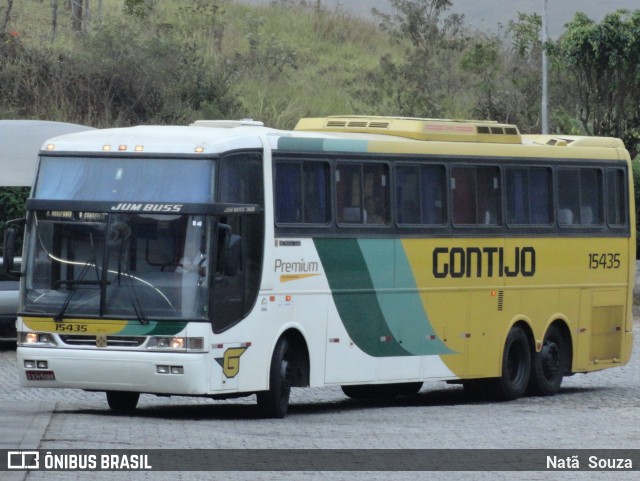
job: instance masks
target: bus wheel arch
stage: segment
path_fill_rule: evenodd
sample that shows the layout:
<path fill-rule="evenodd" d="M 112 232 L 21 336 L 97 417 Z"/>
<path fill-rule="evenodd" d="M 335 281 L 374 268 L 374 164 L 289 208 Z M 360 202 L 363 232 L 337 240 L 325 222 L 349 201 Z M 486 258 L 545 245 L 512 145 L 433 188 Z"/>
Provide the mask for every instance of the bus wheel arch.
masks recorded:
<path fill-rule="evenodd" d="M 273 351 L 269 368 L 269 390 L 257 392 L 257 400 L 259 411 L 263 417 L 272 418 L 283 418 L 288 410 L 291 387 L 303 387 L 309 385 L 309 356 L 307 344 L 301 333 L 293 328 L 282 334 L 277 342 Z"/>
<path fill-rule="evenodd" d="M 559 390 L 564 376 L 570 374 L 573 349 L 570 332 L 563 320 L 555 320 L 547 329 L 543 338 L 542 345 L 539 351 L 532 351 L 531 370 L 531 375 L 527 392 L 532 395 L 547 396 L 556 394 Z"/>

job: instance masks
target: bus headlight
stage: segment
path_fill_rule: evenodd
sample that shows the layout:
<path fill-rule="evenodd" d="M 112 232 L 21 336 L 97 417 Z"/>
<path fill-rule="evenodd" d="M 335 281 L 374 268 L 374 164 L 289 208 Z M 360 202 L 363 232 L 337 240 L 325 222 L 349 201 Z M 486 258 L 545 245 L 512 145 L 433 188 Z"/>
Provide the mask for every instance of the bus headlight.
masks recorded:
<path fill-rule="evenodd" d="M 18 336 L 18 345 L 23 346 L 33 347 L 50 346 L 56 346 L 57 344 L 52 334 L 48 333 L 30 332 L 20 332 Z"/>
<path fill-rule="evenodd" d="M 146 347 L 151 350 L 174 351 L 191 352 L 200 351 L 200 352 L 204 351 L 204 339 L 200 337 L 164 337 L 156 336 L 150 338 Z"/>

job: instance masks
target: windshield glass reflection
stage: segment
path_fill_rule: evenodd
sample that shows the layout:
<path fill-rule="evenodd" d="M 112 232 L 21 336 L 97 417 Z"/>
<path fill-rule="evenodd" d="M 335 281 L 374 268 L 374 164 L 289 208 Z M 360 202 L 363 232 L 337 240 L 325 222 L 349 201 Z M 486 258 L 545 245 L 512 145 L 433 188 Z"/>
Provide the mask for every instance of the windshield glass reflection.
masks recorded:
<path fill-rule="evenodd" d="M 27 249 L 27 272 L 24 310 L 31 313 L 39 313 L 61 319 L 80 316 L 102 316 L 137 319 L 144 324 L 148 320 L 206 318 L 208 253 L 207 221 L 204 216 L 182 215 L 114 214 L 86 212 L 48 212 L 36 212 Z"/>

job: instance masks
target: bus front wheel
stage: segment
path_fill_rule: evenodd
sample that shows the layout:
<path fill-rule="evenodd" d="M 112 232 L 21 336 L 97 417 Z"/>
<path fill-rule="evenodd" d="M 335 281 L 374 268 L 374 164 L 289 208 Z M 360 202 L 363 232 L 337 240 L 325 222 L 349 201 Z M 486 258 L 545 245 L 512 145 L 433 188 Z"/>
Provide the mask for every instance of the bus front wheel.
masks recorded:
<path fill-rule="evenodd" d="M 544 338 L 542 347 L 539 353 L 533 353 L 532 364 L 532 371 L 528 389 L 529 393 L 533 395 L 547 396 L 556 394 L 559 391 L 565 371 L 569 354 L 569 350 L 563 334 L 557 326 L 551 325 L 547 331 Z"/>
<path fill-rule="evenodd" d="M 509 331 L 505 344 L 502 361 L 502 371 L 501 376 L 492 380 L 490 392 L 492 396 L 498 400 L 512 400 L 521 397 L 525 392 L 527 388 L 531 374 L 531 362 L 530 345 L 527 335 L 523 329 L 516 326 Z"/>
<path fill-rule="evenodd" d="M 140 394 L 135 392 L 111 391 L 107 391 L 106 394 L 108 404 L 111 410 L 121 412 L 129 412 L 135 410 L 139 399 Z"/>
<path fill-rule="evenodd" d="M 268 418 L 284 418 L 288 410 L 291 387 L 291 379 L 290 352 L 288 340 L 283 337 L 278 342 L 272 356 L 269 377 L 269 390 L 263 391 L 257 393 L 257 401 L 259 410 L 262 416 Z"/>

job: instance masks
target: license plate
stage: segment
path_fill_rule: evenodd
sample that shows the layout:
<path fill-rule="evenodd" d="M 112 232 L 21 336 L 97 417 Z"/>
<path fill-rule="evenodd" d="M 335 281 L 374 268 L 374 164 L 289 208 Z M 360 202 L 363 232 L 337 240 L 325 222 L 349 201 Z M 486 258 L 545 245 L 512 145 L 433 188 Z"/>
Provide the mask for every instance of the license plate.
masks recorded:
<path fill-rule="evenodd" d="M 27 380 L 34 381 L 55 381 L 55 375 L 53 371 L 26 371 L 26 376 Z"/>

